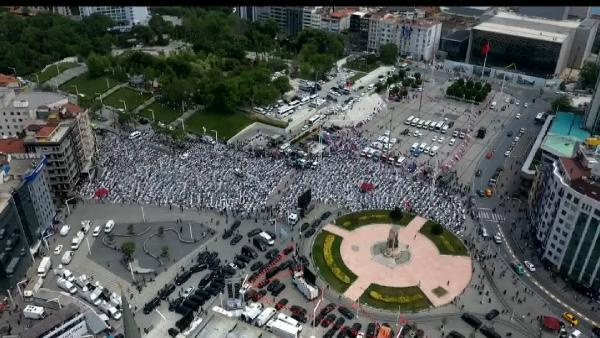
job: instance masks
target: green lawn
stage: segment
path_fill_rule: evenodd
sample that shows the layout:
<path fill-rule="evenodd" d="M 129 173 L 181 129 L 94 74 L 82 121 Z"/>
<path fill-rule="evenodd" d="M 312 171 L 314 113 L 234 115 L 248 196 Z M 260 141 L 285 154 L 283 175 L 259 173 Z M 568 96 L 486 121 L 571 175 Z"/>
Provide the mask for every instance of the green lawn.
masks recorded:
<path fill-rule="evenodd" d="M 345 275 L 349 276 L 351 280 L 351 283 L 346 283 L 338 278 L 334 274 L 325 260 L 323 249 L 326 236 L 332 234 L 326 231 L 321 231 L 315 240 L 312 250 L 312 255 L 320 276 L 335 290 L 342 293 L 355 281 L 357 277 L 344 263 L 340 253 L 340 246 L 343 238 L 333 235 L 336 237 L 333 243 L 331 252 L 335 263 Z"/>
<path fill-rule="evenodd" d="M 366 304 L 373 307 L 397 312 L 418 311 L 432 307 L 432 304 L 425 294 L 424 294 L 418 286 L 406 287 L 389 287 L 376 284 L 371 284 L 365 291 L 360 298 L 360 303 Z"/>
<path fill-rule="evenodd" d="M 227 140 L 234 136 L 241 130 L 252 123 L 253 123 L 252 119 L 242 112 L 228 113 L 209 110 L 199 111 L 195 113 L 185 121 L 185 130 L 198 134 L 204 133 L 202 127 L 205 127 L 207 133 L 214 134 L 211 130 L 216 130 L 218 134 L 219 139 L 223 140 L 223 139 Z"/>
<path fill-rule="evenodd" d="M 59 87 L 62 90 L 76 95 L 76 90 L 74 86 L 75 84 L 79 92 L 90 98 L 97 96 L 95 93 L 103 93 L 118 84 L 117 80 L 105 76 L 97 78 L 90 78 L 87 72 L 80 76 L 70 80 Z M 108 88 L 107 85 L 107 78 L 108 80 Z"/>
<path fill-rule="evenodd" d="M 349 80 L 346 81 L 353 83 L 353 84 L 359 79 L 366 75 L 367 73 L 359 71 L 356 71 L 354 75 L 347 79 Z"/>
<path fill-rule="evenodd" d="M 469 254 L 467 249 L 462 242 L 462 241 L 455 236 L 444 228 L 442 227 L 443 231 L 440 235 L 436 235 L 432 233 L 432 228 L 435 222 L 431 221 L 427 221 L 422 227 L 419 232 L 421 233 L 431 240 L 436 246 L 442 255 L 447 255 L 468 256 Z"/>
<path fill-rule="evenodd" d="M 39 78 L 40 83 L 42 84 L 52 78 L 65 71 L 66 70 L 77 66 L 79 64 L 70 62 L 58 63 L 59 73 L 57 70 L 57 66 L 55 65 L 48 67 L 45 71 L 37 73 Z M 37 77 L 33 74 L 31 74 L 27 77 L 32 81 L 37 82 Z"/>
<path fill-rule="evenodd" d="M 362 226 L 375 223 L 390 224 L 405 226 L 414 218 L 414 215 L 404 211 L 402 218 L 398 220 L 395 220 L 390 217 L 390 210 L 365 210 L 344 215 L 335 220 L 335 224 L 348 230 L 353 230 Z"/>
<path fill-rule="evenodd" d="M 346 68 L 361 72 L 368 73 L 379 67 L 379 63 L 367 63 L 365 59 L 361 58 L 354 60 L 346 63 L 345 66 Z"/>
<path fill-rule="evenodd" d="M 103 99 L 104 104 L 110 106 L 117 108 L 124 108 L 123 102 L 120 100 L 124 100 L 126 105 L 126 111 L 131 111 L 142 104 L 146 101 L 151 98 L 151 94 L 132 89 L 127 87 L 124 87 L 119 89 L 107 97 Z"/>
<path fill-rule="evenodd" d="M 141 111 L 140 110 L 140 115 L 146 117 L 150 120 L 152 120 L 152 112 L 149 110 L 153 110 L 154 112 L 155 119 L 162 122 L 166 124 L 170 123 L 178 118 L 182 115 L 182 111 L 179 109 L 174 109 L 167 106 L 159 102 L 155 101 Z"/>

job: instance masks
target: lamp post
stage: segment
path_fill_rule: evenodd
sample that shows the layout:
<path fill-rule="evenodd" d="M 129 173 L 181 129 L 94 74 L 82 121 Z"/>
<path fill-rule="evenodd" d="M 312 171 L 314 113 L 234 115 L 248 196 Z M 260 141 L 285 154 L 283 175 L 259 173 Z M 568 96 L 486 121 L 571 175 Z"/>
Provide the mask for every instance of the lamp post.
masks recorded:
<path fill-rule="evenodd" d="M 316 304 L 313 310 L 313 326 L 312 324 L 313 329 L 313 333 L 314 333 L 315 327 L 315 322 L 316 312 L 318 309 L 323 299 L 323 297 L 321 297 Z M 321 292 L 323 292 L 322 289 Z"/>
<path fill-rule="evenodd" d="M 76 91 L 76 95 L 78 99 L 79 97 L 79 93 L 77 85 L 71 85 L 71 87 L 74 87 Z"/>
<path fill-rule="evenodd" d="M 18 291 L 21 297 L 24 298 L 24 295 L 22 290 L 21 289 L 21 285 L 23 284 L 27 284 L 27 280 L 23 280 L 21 281 L 16 284 L 17 288 Z"/>
<path fill-rule="evenodd" d="M 108 78 L 106 78 L 107 90 L 110 89 L 110 86 Z"/>
<path fill-rule="evenodd" d="M 215 141 L 219 142 L 218 141 L 218 134 L 217 130 L 210 130 L 215 133 Z"/>
<path fill-rule="evenodd" d="M 34 74 L 36 77 L 38 85 L 40 85 L 39 76 L 37 73 L 34 73 Z"/>
<path fill-rule="evenodd" d="M 96 96 L 97 94 L 99 99 L 100 100 L 102 105 L 103 105 L 103 101 L 102 94 L 103 93 L 95 92 Z"/>
<path fill-rule="evenodd" d="M 155 122 L 155 114 L 153 109 L 146 109 L 151 112 L 152 116 L 152 121 Z"/>
<path fill-rule="evenodd" d="M 70 208 L 68 204 L 68 202 L 76 198 L 77 197 L 72 197 L 66 200 L 65 201 L 65 205 L 67 208 L 67 212 L 69 216 L 71 213 Z"/>
<path fill-rule="evenodd" d="M 55 64 L 57 71 L 57 75 L 60 74 L 59 64 L 57 64 L 59 63 Z"/>
<path fill-rule="evenodd" d="M 119 101 L 123 103 L 125 112 L 127 111 L 127 108 L 125 100 L 121 99 Z"/>
<path fill-rule="evenodd" d="M 181 118 L 179 118 L 179 122 L 180 121 L 182 126 L 182 130 L 185 131 L 185 127 L 184 120 Z"/>

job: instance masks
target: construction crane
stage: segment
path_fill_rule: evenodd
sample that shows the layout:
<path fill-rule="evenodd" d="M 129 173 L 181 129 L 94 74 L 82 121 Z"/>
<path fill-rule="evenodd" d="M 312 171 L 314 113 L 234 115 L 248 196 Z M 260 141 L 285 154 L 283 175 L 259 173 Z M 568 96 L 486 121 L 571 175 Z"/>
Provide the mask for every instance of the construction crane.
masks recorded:
<path fill-rule="evenodd" d="M 515 63 L 511 63 L 511 64 L 505 67 L 504 66 L 504 70 L 507 70 L 508 68 L 513 67 L 516 72 L 517 68 Z M 502 95 L 503 91 L 504 84 L 506 73 L 506 71 L 503 74 L 503 78 L 502 83 L 500 95 Z"/>

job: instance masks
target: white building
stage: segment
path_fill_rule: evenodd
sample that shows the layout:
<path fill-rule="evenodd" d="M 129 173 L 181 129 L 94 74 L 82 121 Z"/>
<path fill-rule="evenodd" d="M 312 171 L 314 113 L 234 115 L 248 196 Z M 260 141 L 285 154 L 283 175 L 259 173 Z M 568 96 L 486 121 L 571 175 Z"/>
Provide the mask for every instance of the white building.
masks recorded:
<path fill-rule="evenodd" d="M 576 159 L 561 157 L 550 164 L 545 164 L 536 177 L 530 196 L 530 221 L 535 227 L 535 233 L 542 259 L 563 276 L 597 291 L 600 287 L 600 152 L 596 149 L 592 149 L 582 145 L 579 149 Z"/>
<path fill-rule="evenodd" d="M 10 137 L 15 136 L 20 132 L 32 121 L 38 119 L 38 110 L 56 109 L 67 104 L 69 99 L 66 96 L 50 92 L 21 92 L 17 93 L 15 90 L 8 88 L 0 88 L 0 137 Z"/>
<path fill-rule="evenodd" d="M 116 22 L 118 26 L 130 27 L 134 25 L 142 24 L 146 24 L 149 19 L 148 7 L 120 6 L 83 6 L 78 8 L 82 17 L 89 16 L 96 13 L 102 14 L 111 17 Z"/>
<path fill-rule="evenodd" d="M 310 6 L 305 6 L 303 9 L 303 16 L 302 29 L 321 29 L 321 18 L 323 14 L 326 10 L 326 8 L 319 6 L 314 7 Z"/>
<path fill-rule="evenodd" d="M 402 15 L 390 13 L 382 13 L 371 16 L 369 25 L 368 50 L 378 52 L 381 45 L 392 43 L 398 46 L 398 51 L 401 56 L 410 57 L 419 61 L 432 61 L 438 49 L 441 33 L 442 24 L 438 21 L 432 20 L 408 20 Z"/>
<path fill-rule="evenodd" d="M 350 16 L 354 13 L 356 9 L 344 9 L 337 11 L 326 14 L 321 17 L 321 29 L 325 31 L 336 33 L 347 31 L 350 27 Z"/>

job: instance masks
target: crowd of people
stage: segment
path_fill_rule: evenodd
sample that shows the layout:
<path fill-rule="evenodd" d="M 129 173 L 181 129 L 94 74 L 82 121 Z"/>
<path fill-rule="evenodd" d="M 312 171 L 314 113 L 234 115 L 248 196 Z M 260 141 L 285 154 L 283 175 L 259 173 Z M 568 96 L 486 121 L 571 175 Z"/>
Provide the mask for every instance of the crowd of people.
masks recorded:
<path fill-rule="evenodd" d="M 97 190 L 103 188 L 108 189 L 107 201 L 114 203 L 148 204 L 186 208 L 204 208 L 241 214 L 254 215 L 265 210 L 270 194 L 278 195 L 270 210 L 274 210 L 274 216 L 283 221 L 296 208 L 298 196 L 311 188 L 313 201 L 352 211 L 364 209 L 391 208 L 398 206 L 439 222 L 459 235 L 462 230 L 465 217 L 464 194 L 447 188 L 433 187 L 430 176 L 408 159 L 399 167 L 367 158 L 359 160 L 361 151 L 369 142 L 358 128 L 348 128 L 339 132 L 337 138 L 329 145 L 328 156 L 320 159 L 317 167 L 313 169 L 293 169 L 285 160 L 263 155 L 258 156 L 220 144 L 212 145 L 195 141 L 185 144 L 185 150 L 168 151 L 153 144 L 153 134 L 148 134 L 137 140 L 125 140 L 115 135 L 106 135 L 100 143 L 100 161 L 101 173 L 97 179 L 84 185 L 81 191 L 82 197 L 93 198 Z M 375 188 L 367 193 L 360 188 L 362 183 L 368 183 Z M 283 179 L 290 170 L 297 171 L 291 175 L 291 179 Z"/>

